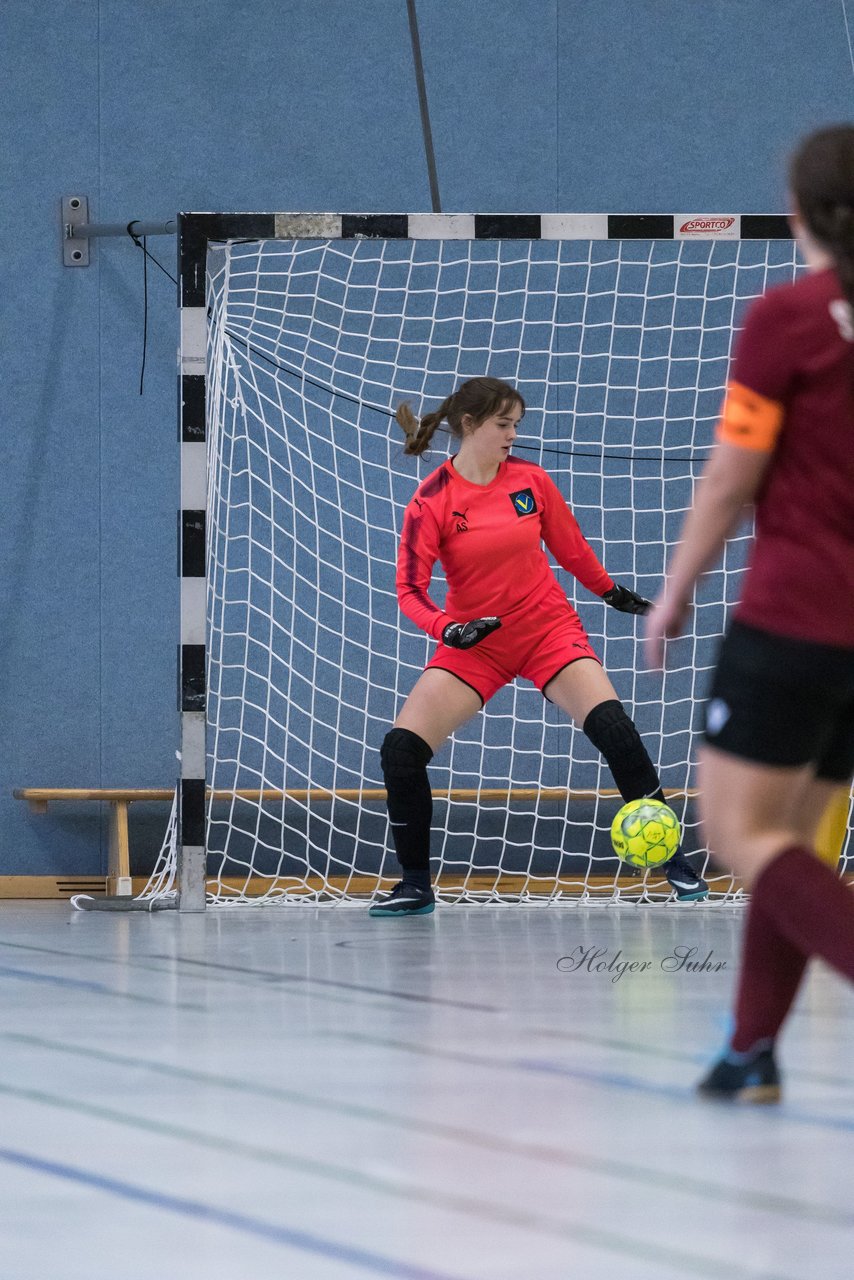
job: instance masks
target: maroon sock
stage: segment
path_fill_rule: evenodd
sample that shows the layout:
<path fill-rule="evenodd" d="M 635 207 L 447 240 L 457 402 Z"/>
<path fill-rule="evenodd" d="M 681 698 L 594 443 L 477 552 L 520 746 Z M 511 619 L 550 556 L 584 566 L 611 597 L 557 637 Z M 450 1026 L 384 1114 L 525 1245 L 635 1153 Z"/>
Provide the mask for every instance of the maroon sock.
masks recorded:
<path fill-rule="evenodd" d="M 735 1010 L 735 1027 L 730 1044 L 731 1050 L 745 1054 L 759 1041 L 775 1038 L 794 1000 L 807 963 L 807 956 L 785 938 L 754 896 L 751 900 L 744 934 Z"/>
<path fill-rule="evenodd" d="M 788 942 L 807 957 L 817 956 L 850 980 L 854 981 L 854 895 L 837 874 L 807 848 L 795 846 L 785 850 L 765 867 L 754 886 L 753 899 Z"/>

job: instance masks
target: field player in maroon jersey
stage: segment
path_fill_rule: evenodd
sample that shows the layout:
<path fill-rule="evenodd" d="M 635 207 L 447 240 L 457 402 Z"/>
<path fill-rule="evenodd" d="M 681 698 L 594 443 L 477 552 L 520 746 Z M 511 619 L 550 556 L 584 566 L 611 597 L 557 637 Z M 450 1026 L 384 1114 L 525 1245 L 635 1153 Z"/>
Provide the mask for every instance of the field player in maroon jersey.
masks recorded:
<path fill-rule="evenodd" d="M 791 285 L 773 289 L 751 306 L 737 344 L 715 450 L 702 476 L 663 590 L 647 621 L 648 659 L 661 666 L 665 639 L 681 633 L 698 578 L 716 559 L 748 503 L 755 504 L 756 533 L 741 599 L 723 643 L 706 710 L 705 742 L 700 761 L 702 815 L 710 847 L 751 889 L 730 1047 L 698 1087 L 704 1097 L 774 1103 L 781 1093 L 773 1046 L 811 957 L 818 956 L 849 979 L 854 979 L 854 894 L 814 853 L 814 842 L 820 817 L 854 772 L 854 125 L 823 129 L 804 140 L 791 161 L 792 226 L 810 271 Z"/>
<path fill-rule="evenodd" d="M 459 451 L 421 483 L 405 512 L 397 569 L 397 591 L 402 612 L 439 642 L 382 745 L 381 756 L 392 836 L 403 877 L 390 894 L 370 907 L 372 916 L 425 914 L 435 909 L 429 865 L 432 800 L 427 767 L 435 751 L 503 686 L 518 676 L 531 680 L 548 699 L 570 715 L 605 758 L 624 800 L 663 795 L 655 768 L 549 564 L 541 543 L 587 588 L 617 610 L 634 614 L 646 612 L 650 603 L 612 580 L 596 557 L 555 484 L 539 466 L 510 456 L 525 405 L 519 391 L 505 382 L 485 377 L 468 380 L 418 424 L 406 405 L 396 415 L 407 437 L 406 453 L 422 454 L 443 418 L 459 441 Z M 679 851 L 664 868 L 678 898 L 691 901 L 707 896 L 708 888 Z M 441 561 L 449 587 L 444 611 L 427 594 L 435 561 Z"/>

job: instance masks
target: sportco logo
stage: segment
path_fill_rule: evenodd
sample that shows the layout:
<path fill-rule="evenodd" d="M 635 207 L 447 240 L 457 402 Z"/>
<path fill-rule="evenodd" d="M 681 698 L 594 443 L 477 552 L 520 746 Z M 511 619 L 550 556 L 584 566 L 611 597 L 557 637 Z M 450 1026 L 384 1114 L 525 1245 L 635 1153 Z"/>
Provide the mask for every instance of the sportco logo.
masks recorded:
<path fill-rule="evenodd" d="M 679 229 L 679 234 L 719 234 L 730 230 L 735 224 L 735 216 L 725 216 L 721 217 L 699 217 L 691 218 L 684 222 Z"/>

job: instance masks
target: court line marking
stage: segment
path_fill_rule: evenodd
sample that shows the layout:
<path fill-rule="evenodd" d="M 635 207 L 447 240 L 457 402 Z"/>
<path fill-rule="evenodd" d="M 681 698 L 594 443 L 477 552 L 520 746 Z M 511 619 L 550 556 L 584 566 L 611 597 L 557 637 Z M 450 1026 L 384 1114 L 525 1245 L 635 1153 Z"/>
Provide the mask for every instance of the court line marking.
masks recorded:
<path fill-rule="evenodd" d="M 551 1028 L 532 1027 L 526 1029 L 525 1034 L 598 1046 L 670 1061 L 679 1061 L 704 1066 L 708 1055 L 666 1050 L 658 1046 Z M 0 947 L 119 967 L 123 971 L 130 969 L 167 975 L 174 973 L 164 956 L 161 964 L 147 964 L 139 960 L 109 956 L 0 940 Z M 828 1075 L 810 1070 L 794 1068 L 787 1072 L 787 1078 L 839 1088 L 851 1088 L 850 1077 Z M 242 980 L 268 971 L 231 971 L 212 972 L 209 980 L 226 984 L 230 982 L 242 987 L 251 987 L 254 983 Z M 334 995 L 328 992 L 303 993 L 329 1003 L 353 1005 L 347 997 Z M 512 1007 L 474 1006 L 476 1010 L 501 1015 L 516 1012 Z M 792 1017 L 815 1017 L 814 1010 L 794 1010 Z M 182 1005 L 190 1010 L 209 1012 L 206 1005 Z M 154 1000 L 149 997 L 135 997 L 126 993 L 116 993 L 131 999 Z M 361 1007 L 384 1009 L 383 1005 L 365 1005 Z M 383 993 L 386 998 L 395 998 L 398 993 Z M 165 1007 L 175 1007 L 170 1001 L 161 1001 Z M 823 1016 L 836 1018 L 836 1013 L 828 1013 Z M 57 978 L 56 982 L 67 982 L 71 980 Z M 203 965 L 208 968 L 207 962 L 199 961 Z"/>
<path fill-rule="evenodd" d="M 665 1049 L 656 1046 L 614 1038 L 556 1029 L 535 1027 L 526 1029 L 525 1034 L 572 1042 L 650 1057 L 662 1061 L 681 1062 L 702 1067 L 708 1063 L 708 1054 Z M 852 1080 L 850 1076 L 836 1076 L 815 1072 L 808 1069 L 787 1069 L 786 1078 L 851 1090 Z M 717 1044 L 710 1052 L 721 1051 Z"/>
<path fill-rule="evenodd" d="M 183 964 L 207 970 L 231 972 L 262 977 L 279 982 L 290 982 L 333 987 L 356 992 L 393 998 L 416 1003 L 449 1007 L 470 1012 L 484 1012 L 497 1013 L 506 1011 L 495 1006 L 426 995 L 415 992 L 381 988 L 343 981 L 244 966 L 237 966 L 180 956 L 170 956 L 154 953 L 148 957 L 159 960 L 168 959 L 177 964 Z"/>
<path fill-rule="evenodd" d="M 0 966 L 0 978 L 4 977 L 58 987 L 150 1005 L 160 1008 L 182 1009 L 188 1011 L 205 1013 L 209 1011 L 206 1005 L 164 999 L 116 990 L 104 983 L 67 977 L 8 966 Z"/>
<path fill-rule="evenodd" d="M 6 1147 L 0 1147 L 0 1158 L 10 1164 L 79 1184 L 127 1200 L 250 1235 L 399 1280 L 462 1280 L 459 1276 L 427 1269 L 353 1247 L 341 1245 L 306 1232 L 280 1226 L 252 1216 L 193 1199 L 170 1195 L 62 1162 L 45 1159 Z"/>
<path fill-rule="evenodd" d="M 727 1259 L 710 1257 L 590 1225 L 518 1208 L 511 1204 L 485 1201 L 471 1196 L 399 1182 L 376 1174 L 360 1173 L 307 1158 L 293 1157 L 251 1144 L 224 1139 L 170 1123 L 146 1120 L 102 1106 L 77 1103 L 70 1099 L 36 1090 L 25 1090 L 0 1084 L 0 1094 L 83 1114 L 130 1128 L 186 1141 L 229 1154 L 271 1164 L 299 1173 L 319 1176 L 426 1205 L 433 1208 L 486 1221 L 496 1226 L 526 1230 L 538 1235 L 546 1234 L 624 1257 L 641 1258 L 705 1280 L 719 1280 L 723 1273 L 731 1280 L 796 1280 L 790 1275 L 744 1267 Z M 0 1147 L 0 1158 L 18 1158 L 19 1164 L 31 1161 L 82 1176 L 80 1180 L 107 1190 L 130 1188 L 140 1194 L 129 1198 L 149 1198 L 163 1207 L 194 1206 L 203 1217 L 220 1216 L 219 1209 L 157 1192 L 148 1192 L 109 1177 L 65 1166 Z M 221 1216 L 255 1224 L 274 1233 L 283 1232 L 286 1244 L 301 1233 L 225 1211 Z M 436 1274 L 412 1269 L 384 1273 L 432 1280 Z M 314 1251 L 326 1244 L 315 1237 L 306 1237 L 315 1242 Z"/>
<path fill-rule="evenodd" d="M 212 964 L 206 961 L 159 954 L 147 957 L 162 961 L 165 966 L 149 965 L 133 959 L 119 959 L 109 956 L 0 940 L 1 947 L 119 967 L 169 975 L 175 961 L 203 968 L 212 981 L 233 982 L 241 987 L 253 985 L 241 981 L 242 976 L 263 977 L 271 981 L 301 981 L 371 992 L 387 999 L 399 998 L 445 1004 L 469 1010 L 501 1015 L 513 1012 L 512 1008 L 450 1001 L 411 993 L 364 986 L 252 968 Z M 0 967 L 0 973 L 29 980 L 73 986 L 93 992 L 171 1008 L 177 1007 L 197 1012 L 208 1012 L 207 1005 L 185 1003 L 181 1004 L 112 989 L 103 984 L 9 967 Z M 703 1063 L 703 1056 L 665 1052 L 657 1047 L 551 1029 L 530 1028 L 532 1034 L 585 1042 L 666 1059 Z M 833 1077 L 803 1069 L 793 1069 L 791 1077 L 834 1087 L 848 1087 L 849 1078 Z M 845 1016 L 844 1011 L 818 1012 L 802 1008 L 793 1011 L 792 1018 L 801 1017 L 808 1020 L 818 1017 L 831 1018 L 836 1022 Z M 334 1003 L 350 1003 L 346 998 L 316 991 L 311 997 Z"/>
<path fill-rule="evenodd" d="M 721 1202 L 846 1227 L 854 1226 L 854 1213 L 786 1196 L 679 1174 L 669 1174 L 648 1166 L 537 1143 L 496 1136 L 481 1131 L 350 1102 L 340 1102 L 326 1096 L 309 1094 L 280 1086 L 259 1084 L 250 1080 L 161 1063 L 131 1055 L 69 1044 L 34 1035 L 6 1032 L 0 1035 L 5 1041 L 134 1070 L 142 1069 L 188 1083 L 210 1085 L 243 1095 L 253 1095 L 284 1104 L 391 1127 L 511 1156 L 569 1168 L 581 1168 L 588 1172 L 666 1190 L 678 1190 Z"/>
<path fill-rule="evenodd" d="M 91 963 L 112 965 L 119 968 L 121 972 L 137 970 L 143 973 L 154 973 L 175 977 L 174 969 L 167 964 L 147 964 L 135 959 L 125 958 L 120 959 L 110 955 L 102 955 L 17 943 L 0 940 L 0 947 L 4 947 L 67 959 L 80 960 Z M 226 984 L 230 982 L 242 988 L 253 987 L 253 982 L 243 980 L 239 973 L 233 975 L 212 973 L 205 980 Z M 330 1003 L 352 1005 L 352 1000 L 344 996 L 337 996 L 327 992 L 304 992 L 299 994 Z M 178 1007 L 209 1013 L 208 1005 L 175 1005 L 173 1001 L 164 1000 L 157 1002 L 166 1007 Z M 364 1008 L 386 1008 L 386 1006 L 365 1004 Z M 141 997 L 129 996 L 128 998 L 145 999 Z M 31 970 L 22 972 L 37 973 Z M 154 998 L 147 998 L 154 1002 Z"/>
<path fill-rule="evenodd" d="M 696 1106 L 727 1108 L 725 1114 L 745 1116 L 744 1110 L 739 1108 L 737 1112 L 723 1104 L 700 1102 L 691 1088 L 661 1084 L 624 1073 L 604 1072 L 574 1068 L 553 1060 L 528 1058 L 501 1059 L 491 1056 L 437 1049 L 407 1042 L 377 1037 L 358 1032 L 328 1031 L 322 1035 L 377 1047 L 389 1048 L 485 1068 L 546 1074 L 609 1088 L 616 1088 Z M 752 1108 L 750 1114 L 777 1123 L 786 1121 L 844 1132 L 854 1132 L 854 1116 L 832 1117 L 784 1105 L 771 1108 Z"/>

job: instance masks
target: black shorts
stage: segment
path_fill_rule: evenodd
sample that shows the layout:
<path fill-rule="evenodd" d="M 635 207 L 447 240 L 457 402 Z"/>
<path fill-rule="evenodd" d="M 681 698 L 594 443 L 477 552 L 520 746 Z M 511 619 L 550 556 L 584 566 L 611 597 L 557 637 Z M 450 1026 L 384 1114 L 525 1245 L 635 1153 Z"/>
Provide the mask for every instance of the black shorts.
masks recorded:
<path fill-rule="evenodd" d="M 844 784 L 854 772 L 854 650 L 782 637 L 735 621 L 722 643 L 705 711 L 704 739 L 712 746 L 731 755 L 770 766 L 791 767 L 814 764 L 819 778 Z"/>

